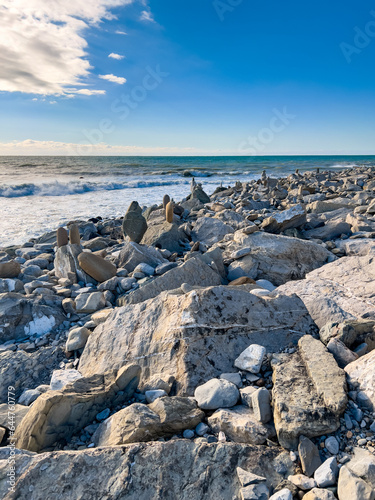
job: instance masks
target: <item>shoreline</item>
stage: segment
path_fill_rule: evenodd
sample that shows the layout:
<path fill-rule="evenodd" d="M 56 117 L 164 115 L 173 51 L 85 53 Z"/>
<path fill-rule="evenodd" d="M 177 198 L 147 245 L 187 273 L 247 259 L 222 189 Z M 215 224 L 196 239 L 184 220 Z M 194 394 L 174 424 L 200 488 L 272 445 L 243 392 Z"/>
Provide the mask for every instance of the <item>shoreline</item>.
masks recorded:
<path fill-rule="evenodd" d="M 52 460 L 52 452 L 59 451 L 62 466 L 68 453 L 102 456 L 101 447 L 144 443 L 153 461 L 156 448 L 174 449 L 176 456 L 197 457 L 198 450 L 221 445 L 225 456 L 232 457 L 234 442 L 247 459 L 232 458 L 237 467 L 251 466 L 250 448 L 259 447 L 260 461 L 289 450 L 283 474 L 271 464 L 266 488 L 271 495 L 283 481 L 294 494 L 315 488 L 337 490 L 341 477 L 359 457 L 375 464 L 375 395 L 372 386 L 375 376 L 375 167 L 358 167 L 341 170 L 313 171 L 272 178 L 265 171 L 259 179 L 216 190 L 209 197 L 199 185 L 199 178 L 192 182 L 190 197 L 174 204 L 167 197 L 156 206 L 144 210 L 133 201 L 124 217 L 75 221 L 62 228 L 21 244 L 0 248 L 0 357 L 0 372 L 4 381 L 0 404 L 7 401 L 6 387 L 15 388 L 17 430 L 13 438 L 4 422 L 0 422 L 1 439 L 0 460 L 6 457 L 6 446 L 17 444 L 16 465 L 27 459 L 31 471 L 39 455 L 26 456 L 24 451 L 46 453 L 45 460 Z M 15 480 L 19 492 L 29 484 L 27 473 Z M 237 475 L 222 484 L 232 492 Z M 215 464 L 208 455 L 202 462 L 205 469 Z M 61 413 L 64 405 L 65 417 L 58 423 L 53 412 Z M 55 480 L 63 472 L 56 467 Z"/>

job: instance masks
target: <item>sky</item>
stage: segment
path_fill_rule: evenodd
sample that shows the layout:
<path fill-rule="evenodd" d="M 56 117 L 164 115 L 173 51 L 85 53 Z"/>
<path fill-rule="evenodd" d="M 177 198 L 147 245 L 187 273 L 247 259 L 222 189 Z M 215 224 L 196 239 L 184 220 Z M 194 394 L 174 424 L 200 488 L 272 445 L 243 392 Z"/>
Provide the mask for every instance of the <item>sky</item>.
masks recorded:
<path fill-rule="evenodd" d="M 302 1 L 202 0 L 2 0 L 0 8 L 0 155 L 223 155 L 320 154 L 375 154 L 375 3 L 368 1 Z"/>

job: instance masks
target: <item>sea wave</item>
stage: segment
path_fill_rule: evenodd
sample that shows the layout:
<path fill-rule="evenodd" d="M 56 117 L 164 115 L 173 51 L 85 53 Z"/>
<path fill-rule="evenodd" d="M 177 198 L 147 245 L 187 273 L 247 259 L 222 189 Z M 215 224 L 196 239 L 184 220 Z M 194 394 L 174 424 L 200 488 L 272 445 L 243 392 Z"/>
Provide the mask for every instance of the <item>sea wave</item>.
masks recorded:
<path fill-rule="evenodd" d="M 35 184 L 33 183 L 27 183 L 15 185 L 3 185 L 0 189 L 0 198 L 14 198 L 32 196 L 66 196 L 70 195 L 81 194 L 98 191 L 110 191 L 128 189 L 137 189 L 159 187 L 180 184 L 189 184 L 189 180 L 174 180 L 158 181 L 160 180 L 149 181 L 139 180 L 141 181 L 117 182 L 75 182 L 65 183 L 59 182 Z"/>

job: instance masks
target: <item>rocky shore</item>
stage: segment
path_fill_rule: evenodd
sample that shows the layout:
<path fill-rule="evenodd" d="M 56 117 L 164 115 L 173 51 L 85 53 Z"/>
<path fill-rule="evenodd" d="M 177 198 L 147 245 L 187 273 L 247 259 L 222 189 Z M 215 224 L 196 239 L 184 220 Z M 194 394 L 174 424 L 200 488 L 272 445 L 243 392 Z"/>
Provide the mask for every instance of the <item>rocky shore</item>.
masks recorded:
<path fill-rule="evenodd" d="M 359 167 L 342 171 L 306 172 L 275 179 L 264 172 L 260 180 L 218 188 L 210 196 L 192 179 L 190 197 L 176 203 L 166 195 L 159 206 L 142 207 L 134 200 L 123 218 L 78 220 L 21 246 L 0 248 L 0 490 L 1 498 L 39 500 L 45 499 L 218 500 L 375 500 L 375 168 Z"/>

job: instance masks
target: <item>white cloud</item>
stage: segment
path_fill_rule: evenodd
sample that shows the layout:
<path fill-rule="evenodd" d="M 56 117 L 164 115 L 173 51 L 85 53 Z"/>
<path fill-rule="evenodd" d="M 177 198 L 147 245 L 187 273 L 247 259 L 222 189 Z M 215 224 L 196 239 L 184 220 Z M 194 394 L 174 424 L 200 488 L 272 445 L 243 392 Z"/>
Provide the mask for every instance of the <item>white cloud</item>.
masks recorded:
<path fill-rule="evenodd" d="M 127 33 L 123 31 L 117 30 L 116 29 L 115 33 L 121 35 L 127 35 Z"/>
<path fill-rule="evenodd" d="M 130 4 L 135 0 L 62 0 L 2 0 L 0 7 L 0 91 L 19 92 L 46 95 L 62 95 L 68 92 L 66 87 L 82 87 L 92 68 L 87 58 L 87 44 L 83 33 L 91 26 L 97 25 L 103 19 L 112 20 L 114 16 L 109 9 Z M 85 95 L 97 95 L 105 92 L 83 88 Z"/>
<path fill-rule="evenodd" d="M 108 57 L 113 59 L 120 60 L 124 59 L 125 56 L 118 54 L 114 53 L 112 53 L 108 55 Z"/>
<path fill-rule="evenodd" d="M 155 21 L 151 12 L 152 11 L 146 10 L 145 10 L 141 12 L 140 20 L 142 21 L 151 22 L 155 22 Z"/>
<path fill-rule="evenodd" d="M 112 74 L 109 74 L 105 75 L 99 75 L 99 78 L 115 83 L 119 84 L 123 85 L 122 84 L 126 83 L 127 79 L 123 77 L 119 77 Z"/>

